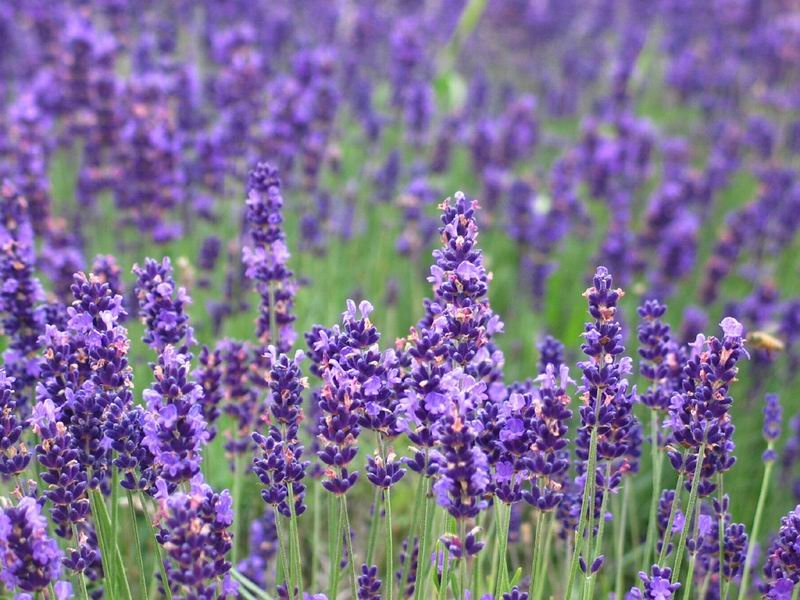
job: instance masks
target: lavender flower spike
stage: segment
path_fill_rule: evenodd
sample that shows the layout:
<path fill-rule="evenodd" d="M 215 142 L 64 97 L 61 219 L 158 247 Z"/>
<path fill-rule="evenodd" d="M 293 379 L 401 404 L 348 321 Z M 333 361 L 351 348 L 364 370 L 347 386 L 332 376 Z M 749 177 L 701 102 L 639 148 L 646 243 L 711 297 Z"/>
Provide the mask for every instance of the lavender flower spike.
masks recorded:
<path fill-rule="evenodd" d="M 257 335 L 264 345 L 273 344 L 281 352 L 287 352 L 295 342 L 294 317 L 292 310 L 296 288 L 292 273 L 287 264 L 290 255 L 287 246 L 282 223 L 283 201 L 277 169 L 266 163 L 259 163 L 250 174 L 246 213 L 253 245 L 243 248 L 243 260 L 246 267 L 246 275 L 255 282 L 256 289 L 262 298 L 257 326 Z"/>
<path fill-rule="evenodd" d="M 139 316 L 147 329 L 142 340 L 159 353 L 168 345 L 178 347 L 180 352 L 185 354 L 195 342 L 193 330 L 189 324 L 189 318 L 186 312 L 186 306 L 192 302 L 184 288 L 176 285 L 169 257 L 164 257 L 160 263 L 150 258 L 146 258 L 144 266 L 134 265 L 133 271 L 137 278 L 135 290 L 139 305 Z"/>
<path fill-rule="evenodd" d="M 201 598 L 219 598 L 223 599 L 236 597 L 236 587 L 229 574 L 232 565 L 225 559 L 232 546 L 232 536 L 229 529 L 233 521 L 232 499 L 227 490 L 217 494 L 203 481 L 202 476 L 192 478 L 189 492 L 177 491 L 169 495 L 165 481 L 159 481 L 156 497 L 159 503 L 157 541 L 164 547 L 166 554 L 165 567 L 168 580 L 161 585 L 168 584 L 174 597 Z"/>
<path fill-rule="evenodd" d="M 23 592 L 37 593 L 43 590 L 60 576 L 61 570 L 62 553 L 56 541 L 48 536 L 46 519 L 42 516 L 39 503 L 32 497 L 24 496 L 17 506 L 0 510 L 0 581 L 10 591 L 17 589 Z"/>

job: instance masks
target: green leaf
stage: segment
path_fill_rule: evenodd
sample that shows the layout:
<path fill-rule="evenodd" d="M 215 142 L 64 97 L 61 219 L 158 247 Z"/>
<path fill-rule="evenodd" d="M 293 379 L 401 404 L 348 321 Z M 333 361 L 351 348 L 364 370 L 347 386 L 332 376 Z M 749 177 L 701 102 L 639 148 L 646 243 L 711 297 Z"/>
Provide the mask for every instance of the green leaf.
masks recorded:
<path fill-rule="evenodd" d="M 247 595 L 262 600 L 273 600 L 273 598 L 267 594 L 264 590 L 262 590 L 253 582 L 247 577 L 234 568 L 230 571 L 234 579 L 240 583 L 240 593 L 244 593 L 247 589 Z"/>
<path fill-rule="evenodd" d="M 101 546 L 102 561 L 105 572 L 113 574 L 112 589 L 118 589 L 123 598 L 132 600 L 132 595 L 125 571 L 124 563 L 116 541 L 110 539 L 111 531 L 111 522 L 104 499 L 98 490 L 91 490 L 89 494 L 98 534 L 98 540 Z"/>
<path fill-rule="evenodd" d="M 512 588 L 517 585 L 520 581 L 522 576 L 522 568 L 518 567 L 514 574 L 514 575 L 511 579 L 510 584 L 511 588 Z"/>

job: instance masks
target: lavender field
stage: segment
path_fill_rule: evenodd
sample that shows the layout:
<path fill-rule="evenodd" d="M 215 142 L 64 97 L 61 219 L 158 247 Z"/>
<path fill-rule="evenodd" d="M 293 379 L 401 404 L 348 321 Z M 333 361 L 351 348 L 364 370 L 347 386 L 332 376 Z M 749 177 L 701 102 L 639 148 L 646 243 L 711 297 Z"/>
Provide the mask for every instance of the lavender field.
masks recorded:
<path fill-rule="evenodd" d="M 0 599 L 283 600 L 799 599 L 800 586 L 800 3 L 789 0 L 0 0 Z"/>

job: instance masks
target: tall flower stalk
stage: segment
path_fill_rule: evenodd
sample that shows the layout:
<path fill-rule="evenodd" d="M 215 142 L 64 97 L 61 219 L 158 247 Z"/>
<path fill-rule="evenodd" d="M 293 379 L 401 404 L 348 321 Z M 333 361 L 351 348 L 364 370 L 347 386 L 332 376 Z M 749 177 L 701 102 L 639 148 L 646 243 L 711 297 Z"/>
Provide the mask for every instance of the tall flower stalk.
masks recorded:
<path fill-rule="evenodd" d="M 577 531 L 566 587 L 566 597 L 570 597 L 579 566 L 585 575 L 584 596 L 591 597 L 595 576 L 605 559 L 601 553 L 607 497 L 620 484 L 622 476 L 630 467 L 628 456 L 635 438 L 632 434 L 637 424 L 632 414 L 632 395 L 624 376 L 630 372 L 631 359 L 619 357 L 623 352 L 621 327 L 616 317 L 618 300 L 624 295 L 621 289 L 614 288 L 612 278 L 606 267 L 597 267 L 592 286 L 583 294 L 588 299 L 589 313 L 595 320 L 586 324 L 582 349 L 589 359 L 578 364 L 583 372 L 581 419 L 577 440 L 578 473 L 584 485 Z M 595 541 L 595 520 L 599 520 Z"/>
<path fill-rule="evenodd" d="M 763 514 L 770 487 L 772 473 L 777 456 L 774 448 L 776 441 L 781 437 L 782 409 L 778 395 L 768 393 L 765 397 L 764 411 L 763 434 L 768 446 L 762 456 L 765 467 L 749 538 L 750 542 L 747 546 L 745 562 L 742 573 L 738 596 L 739 600 L 743 600 L 749 592 L 750 573 L 755 559 L 756 545 L 760 531 Z"/>

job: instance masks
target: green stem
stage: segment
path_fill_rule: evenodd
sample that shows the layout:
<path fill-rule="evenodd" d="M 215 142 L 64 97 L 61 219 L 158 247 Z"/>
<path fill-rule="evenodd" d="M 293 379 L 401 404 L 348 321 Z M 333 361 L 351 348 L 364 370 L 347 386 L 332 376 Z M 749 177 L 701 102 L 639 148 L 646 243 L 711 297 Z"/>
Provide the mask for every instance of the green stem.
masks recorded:
<path fill-rule="evenodd" d="M 656 538 L 657 524 L 657 513 L 658 503 L 661 491 L 661 482 L 663 466 L 663 452 L 658 442 L 658 413 L 654 409 L 651 413 L 651 453 L 652 475 L 652 491 L 646 540 L 644 548 L 641 570 L 646 571 L 649 569 L 651 556 L 655 555 L 657 542 Z M 618 597 L 621 597 L 619 589 L 617 589 Z"/>
<path fill-rule="evenodd" d="M 705 454 L 705 442 L 703 442 L 700 447 L 697 458 L 686 512 L 684 525 L 681 532 L 675 558 L 675 563 L 672 575 L 672 581 L 674 582 L 680 578 L 680 570 L 688 532 L 692 518 L 697 496 L 703 461 Z M 680 491 L 676 488 L 676 500 Z"/>
<path fill-rule="evenodd" d="M 657 564 L 663 566 L 666 558 L 667 550 L 671 542 L 672 530 L 680 499 L 682 493 L 685 476 L 684 472 L 681 470 L 678 475 L 675 491 L 675 495 L 671 506 L 666 528 L 664 534 L 664 538 L 662 541 L 662 547 L 659 555 Z M 685 453 L 683 459 L 685 461 L 687 455 Z"/>
<path fill-rule="evenodd" d="M 754 558 L 756 545 L 760 531 L 762 517 L 765 505 L 769 492 L 771 476 L 774 464 L 774 461 L 770 460 L 766 464 L 764 472 L 759 496 L 757 502 L 755 514 L 751 530 L 750 537 L 742 579 L 739 589 L 738 600 L 744 600 L 748 592 L 750 575 Z M 772 450 L 771 441 L 767 449 Z"/>
<path fill-rule="evenodd" d="M 430 571 L 433 565 L 432 561 L 427 559 L 430 553 L 430 539 L 433 526 L 435 511 L 434 499 L 430 494 L 430 478 L 426 477 L 426 481 L 424 510 L 423 533 L 420 545 L 419 562 L 422 567 L 422 576 L 419 578 L 415 587 L 414 600 L 420 600 L 427 597 L 425 595 L 427 589 Z"/>
<path fill-rule="evenodd" d="M 570 565 L 564 599 L 571 599 L 573 586 L 577 572 L 582 540 L 585 531 L 587 518 L 587 512 L 593 513 L 593 501 L 589 509 L 590 487 L 590 481 L 594 482 L 595 477 L 597 446 L 597 428 L 594 424 L 590 437 L 590 444 L 587 468 L 581 507 L 581 512 L 575 538 L 575 544 L 570 562 Z"/>
<path fill-rule="evenodd" d="M 344 517 L 344 525 L 345 529 L 344 533 L 346 542 L 346 547 L 348 555 L 348 574 L 350 578 L 350 582 L 353 596 L 355 597 L 358 589 L 357 582 L 355 559 L 352 542 L 350 519 L 349 518 L 346 495 L 342 494 L 341 497 L 342 509 Z"/>
<path fill-rule="evenodd" d="M 438 598 L 440 600 L 447 600 L 447 591 L 449 587 L 449 578 L 450 565 L 449 552 L 445 547 L 443 554 L 442 576 L 440 582 Z M 435 559 L 438 560 L 438 554 Z"/>
<path fill-rule="evenodd" d="M 112 465 L 112 476 L 110 502 L 111 502 L 111 524 L 110 539 L 114 547 L 118 547 L 118 543 L 119 503 L 118 493 L 121 487 L 119 483 L 119 472 L 117 468 Z"/>
<path fill-rule="evenodd" d="M 386 584 L 386 596 L 387 600 L 393 600 L 393 582 L 394 578 L 393 563 L 393 542 L 392 519 L 391 496 L 391 490 L 387 487 L 385 491 L 385 510 L 386 514 L 385 518 L 386 534 L 386 574 L 385 578 Z"/>
<path fill-rule="evenodd" d="M 329 525 L 329 551 L 330 573 L 328 598 L 335 600 L 337 596 L 340 573 L 340 566 L 342 542 L 343 517 L 341 504 L 337 502 L 337 497 L 333 494 L 329 494 L 329 501 L 328 513 Z M 338 515 L 334 521 L 334 514 Z"/>
<path fill-rule="evenodd" d="M 425 500 L 425 484 L 426 478 L 420 475 L 417 486 L 415 497 L 415 502 L 411 520 L 409 527 L 409 534 L 407 540 L 407 560 L 405 560 L 401 571 L 400 588 L 400 595 L 403 596 L 403 591 L 407 585 L 408 575 L 411 563 L 411 556 L 413 552 L 415 540 L 420 529 L 419 515 Z M 415 587 L 419 584 L 415 581 Z"/>
<path fill-rule="evenodd" d="M 156 528 L 150 516 L 147 500 L 143 491 L 140 490 L 140 500 L 149 526 L 153 534 L 157 556 L 157 560 L 163 588 L 166 596 L 168 600 L 172 600 L 172 592 L 167 578 L 163 553 L 161 546 L 157 539 L 156 532 Z"/>
<path fill-rule="evenodd" d="M 317 575 L 320 571 L 319 566 L 319 554 L 317 548 L 320 539 L 321 521 L 321 495 L 320 491 L 321 487 L 317 482 L 313 482 L 313 520 L 313 537 L 311 547 L 311 586 L 316 589 L 317 585 Z"/>
<path fill-rule="evenodd" d="M 544 531 L 546 536 L 545 540 L 544 549 L 539 555 L 539 563 L 537 567 L 536 576 L 537 582 L 535 586 L 533 600 L 539 600 L 544 590 L 545 576 L 545 570 L 549 563 L 548 562 L 550 554 L 551 544 L 553 538 L 554 512 L 548 511 L 545 515 L 544 519 L 545 523 Z"/>
<path fill-rule="evenodd" d="M 295 593 L 291 575 L 291 567 L 287 553 L 287 548 L 286 537 L 283 532 L 281 524 L 281 516 L 276 507 L 273 507 L 273 511 L 278 539 L 279 552 L 281 564 L 282 577 L 288 588 L 288 598 L 295 598 Z M 277 581 L 280 581 L 280 576 Z"/>
<path fill-rule="evenodd" d="M 144 561 L 135 508 L 133 501 L 133 496 L 131 491 L 127 489 L 127 497 L 134 537 L 141 576 L 142 597 L 146 598 L 149 597 L 147 586 L 147 576 L 144 565 Z"/>
<path fill-rule="evenodd" d="M 693 583 L 693 579 L 696 562 L 697 553 L 695 552 L 691 554 L 689 562 L 689 566 L 687 576 L 684 587 L 685 587 L 684 592 L 683 598 L 686 600 L 690 600 L 692 591 Z"/>
<path fill-rule="evenodd" d="M 497 541 L 499 561 L 497 575 L 495 579 L 494 592 L 494 597 L 500 597 L 501 593 L 508 589 L 508 568 L 507 553 L 508 535 L 510 524 L 511 510 L 511 506 L 498 501 L 496 505 L 498 516 L 498 541 Z"/>
<path fill-rule="evenodd" d="M 544 515 L 539 511 L 534 509 L 534 524 L 533 547 L 531 567 L 531 582 L 529 586 L 529 597 L 533 600 L 535 597 L 535 589 L 538 584 L 538 569 L 542 529 L 544 525 Z"/>
<path fill-rule="evenodd" d="M 380 498 L 381 488 L 376 486 L 372 503 L 373 517 L 370 521 L 368 533 L 366 554 L 365 559 L 365 564 L 369 565 L 373 565 L 374 550 L 376 545 L 378 528 L 377 524 L 380 519 Z"/>
<path fill-rule="evenodd" d="M 692 587 L 694 584 L 694 569 L 697 562 L 697 549 L 696 547 L 689 560 L 689 571 L 686 575 L 686 588 L 683 597 L 687 600 L 691 599 Z M 694 533 L 693 537 L 696 541 L 700 527 L 700 523 L 699 519 L 694 519 Z"/>
<path fill-rule="evenodd" d="M 624 540 L 626 532 L 628 507 L 631 485 L 629 483 L 624 486 L 621 512 L 616 511 L 620 516 L 620 520 L 616 523 L 615 558 L 616 562 L 615 585 L 615 598 L 623 598 L 623 566 Z M 650 543 L 646 545 L 645 554 L 649 554 Z"/>
<path fill-rule="evenodd" d="M 601 553 L 606 519 L 605 518 L 605 513 L 607 509 L 608 498 L 610 494 L 607 488 L 602 491 L 602 496 L 597 537 L 595 543 L 594 552 L 592 556 L 592 563 Z M 596 577 L 594 573 L 590 573 L 587 582 L 588 594 L 586 597 L 590 599 L 594 597 L 593 594 Z M 611 476 L 611 466 L 609 462 L 606 467 L 605 480 L 607 486 Z M 587 563 L 587 566 L 591 566 L 591 563 Z"/>

